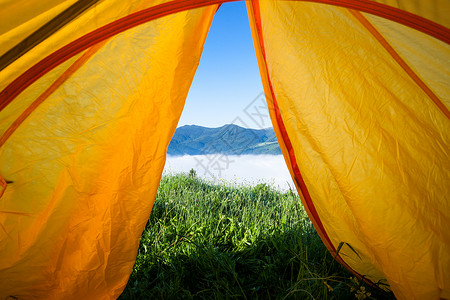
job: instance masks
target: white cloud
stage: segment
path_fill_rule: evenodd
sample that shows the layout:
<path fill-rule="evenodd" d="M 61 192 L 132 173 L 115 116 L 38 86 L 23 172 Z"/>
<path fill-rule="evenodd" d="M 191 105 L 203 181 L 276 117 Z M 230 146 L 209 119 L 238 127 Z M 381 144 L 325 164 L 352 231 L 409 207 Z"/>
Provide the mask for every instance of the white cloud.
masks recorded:
<path fill-rule="evenodd" d="M 168 156 L 165 168 L 165 173 L 189 172 L 190 169 L 194 169 L 197 173 L 197 175 L 211 180 L 216 181 L 222 178 L 229 182 L 256 184 L 262 182 L 268 183 L 282 190 L 287 190 L 289 186 L 294 189 L 294 185 L 283 157 L 282 155 L 253 155 L 229 156 L 218 154 L 220 155 L 176 156 Z"/>

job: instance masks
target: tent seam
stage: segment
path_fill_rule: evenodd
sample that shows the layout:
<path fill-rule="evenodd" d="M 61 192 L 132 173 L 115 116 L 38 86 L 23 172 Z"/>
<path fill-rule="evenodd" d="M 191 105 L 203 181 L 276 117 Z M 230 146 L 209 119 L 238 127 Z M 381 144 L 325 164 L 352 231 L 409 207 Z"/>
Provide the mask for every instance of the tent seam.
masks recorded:
<path fill-rule="evenodd" d="M 448 44 L 450 44 L 450 29 L 437 23 L 425 18 L 401 9 L 384 4 L 368 0 L 301 0 L 299 1 L 312 2 L 326 4 L 336 6 L 344 7 L 349 9 L 353 9 L 371 14 L 379 16 L 415 29 L 419 31 L 423 32 Z M 300 0 L 289 0 L 292 1 L 298 1 Z"/>
<path fill-rule="evenodd" d="M 255 3 L 258 1 L 251 1 L 254 13 L 256 29 L 258 36 L 260 49 L 263 57 L 264 71 L 265 71 L 272 99 L 275 112 L 276 120 L 290 159 L 296 185 L 301 194 L 307 208 L 310 213 L 312 218 L 319 228 L 315 228 L 323 239 L 322 240 L 329 251 L 339 263 L 352 273 L 370 285 L 378 288 L 380 288 L 369 279 L 359 273 L 352 268 L 345 262 L 332 243 L 319 217 L 305 183 L 300 172 L 292 145 L 283 122 L 282 118 L 269 76 L 269 75 L 266 63 L 266 57 L 261 29 L 262 31 L 259 8 L 259 3 Z M 257 17 L 255 12 L 259 15 Z"/>
<path fill-rule="evenodd" d="M 2 135 L 0 138 L 0 149 L 4 144 L 11 136 L 15 131 L 25 120 L 32 112 L 36 110 L 38 106 L 44 102 L 57 89 L 63 84 L 80 68 L 105 44 L 107 40 L 105 40 L 95 45 L 88 50 L 70 66 L 68 67 L 66 71 L 62 74 L 39 96 L 25 109 L 22 113 L 9 127 Z"/>
<path fill-rule="evenodd" d="M 389 43 L 373 25 L 360 12 L 353 10 L 349 9 L 349 11 L 385 49 L 397 63 L 407 74 L 423 91 L 434 103 L 447 118 L 450 119 L 450 112 L 447 108 L 442 102 L 439 98 L 413 70 L 408 65 Z"/>
<path fill-rule="evenodd" d="M 16 60 L 32 49 L 51 35 L 83 13 L 93 5 L 100 0 L 81 0 L 76 2 L 71 6 L 60 13 L 28 36 L 5 53 L 0 56 L 0 71 L 7 67 Z"/>
<path fill-rule="evenodd" d="M 108 38 L 139 25 L 164 16 L 183 11 L 221 3 L 238 1 L 236 0 L 188 0 L 176 1 L 176 0 L 154 6 L 134 13 L 107 24 L 90 32 L 57 50 L 46 57 L 28 69 L 8 85 L 4 90 L 0 92 L 0 111 L 8 105 L 19 94 L 38 79 L 58 65 L 84 50 Z M 366 0 L 344 0 L 340 1 L 332 0 L 289 0 L 296 1 L 315 2 L 356 9 L 383 17 L 422 31 L 449 44 L 450 44 L 450 30 L 443 26 L 432 21 L 397 8 Z M 425 25 L 421 26 L 416 25 L 420 23 Z"/>

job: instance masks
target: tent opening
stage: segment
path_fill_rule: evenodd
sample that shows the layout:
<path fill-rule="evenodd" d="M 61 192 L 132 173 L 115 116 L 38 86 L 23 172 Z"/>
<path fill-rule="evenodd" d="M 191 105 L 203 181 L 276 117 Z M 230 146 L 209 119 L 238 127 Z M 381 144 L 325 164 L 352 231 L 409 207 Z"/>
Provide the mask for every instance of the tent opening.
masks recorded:
<path fill-rule="evenodd" d="M 259 72 L 246 9 L 244 2 L 223 3 L 214 16 L 203 50 L 201 59 L 189 91 L 177 129 L 168 150 L 165 172 L 187 172 L 191 169 L 196 170 L 197 174 L 214 181 L 221 180 L 238 180 L 250 182 L 264 180 L 286 189 L 294 186 L 288 170 L 283 161 L 276 137 L 273 131 Z"/>
<path fill-rule="evenodd" d="M 214 50 L 222 57 L 211 60 L 217 67 L 200 66 L 197 76 L 217 95 L 203 98 L 198 106 L 190 99 L 181 123 L 180 118 L 190 89 L 193 97 L 202 94 L 192 85 L 215 13 L 227 15 L 227 7 L 243 7 L 244 2 L 218 8 L 229 0 L 135 0 L 131 1 L 111 0 L 47 1 L 27 0 L 27 6 L 11 0 L 0 1 L 0 298 L 92 299 L 117 298 L 126 285 L 138 251 L 145 254 L 148 249 L 138 244 L 159 193 L 168 193 L 167 201 L 157 201 L 160 213 L 181 192 L 187 191 L 194 199 L 204 191 L 213 191 L 208 207 L 194 209 L 190 219 L 203 219 L 206 209 L 219 209 L 216 228 L 225 228 L 222 244 L 198 248 L 192 238 L 205 235 L 203 227 L 173 228 L 167 247 L 156 252 L 158 261 L 178 246 L 205 254 L 212 265 L 224 264 L 221 273 L 209 272 L 192 260 L 191 267 L 206 274 L 200 293 L 218 289 L 209 278 L 230 278 L 224 289 L 244 298 L 265 289 L 237 276 L 242 269 L 271 283 L 275 280 L 261 271 L 280 252 L 268 250 L 267 227 L 278 233 L 282 229 L 300 225 L 280 206 L 263 215 L 277 217 L 262 227 L 242 226 L 241 218 L 257 216 L 239 205 L 236 215 L 226 215 L 235 208 L 227 206 L 238 191 L 224 185 L 207 185 L 199 179 L 195 170 L 183 177 L 162 177 L 170 142 L 181 125 L 198 124 L 210 127 L 235 126 L 232 136 L 250 129 L 264 130 L 267 118 L 254 103 L 265 103 L 282 155 L 298 196 L 280 193 L 296 217 L 304 213 L 297 209 L 299 200 L 330 256 L 359 279 L 385 290 L 392 290 L 398 299 L 450 299 L 450 200 L 450 155 L 450 65 L 450 1 L 402 0 L 395 1 L 353 0 L 275 1 L 245 0 L 251 39 L 246 25 L 229 22 L 220 35 L 225 36 L 239 26 L 252 42 L 261 81 L 243 84 L 249 75 L 233 68 L 226 54 L 239 50 L 226 48 L 231 42 Z M 224 254 L 215 260 L 209 259 L 217 247 L 234 245 L 239 252 L 249 245 L 267 255 L 253 261 L 253 265 L 234 263 Z M 269 207 L 275 203 L 267 185 L 261 183 L 246 195 L 259 195 L 246 203 Z M 230 83 L 210 81 L 208 76 L 221 65 Z M 292 274 L 291 283 L 299 265 L 287 265 L 274 274 Z M 296 232 L 292 240 L 287 231 L 285 246 L 311 236 Z M 336 286 L 322 279 L 320 291 L 336 293 Z M 167 217 L 174 222 L 183 217 L 184 210 Z M 276 144 L 268 138 L 254 147 L 264 147 Z M 236 57 L 242 67 L 256 60 Z M 237 114 L 229 110 L 232 106 L 240 109 Z M 292 292 L 304 289 L 294 285 Z M 244 144 L 242 152 L 252 148 Z M 235 19 L 231 12 L 226 18 Z"/>

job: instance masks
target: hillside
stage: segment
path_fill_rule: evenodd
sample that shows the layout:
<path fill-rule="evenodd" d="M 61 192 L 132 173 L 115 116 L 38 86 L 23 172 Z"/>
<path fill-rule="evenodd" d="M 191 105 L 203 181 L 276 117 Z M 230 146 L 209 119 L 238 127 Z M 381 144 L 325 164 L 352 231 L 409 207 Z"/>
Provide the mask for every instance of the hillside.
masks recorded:
<path fill-rule="evenodd" d="M 167 154 L 172 155 L 191 155 L 214 154 L 220 153 L 230 155 L 257 154 L 262 154 L 277 155 L 281 153 L 275 134 L 272 128 L 262 129 L 250 129 L 231 124 L 216 128 L 211 128 L 194 125 L 187 125 L 177 128 L 169 146 Z"/>

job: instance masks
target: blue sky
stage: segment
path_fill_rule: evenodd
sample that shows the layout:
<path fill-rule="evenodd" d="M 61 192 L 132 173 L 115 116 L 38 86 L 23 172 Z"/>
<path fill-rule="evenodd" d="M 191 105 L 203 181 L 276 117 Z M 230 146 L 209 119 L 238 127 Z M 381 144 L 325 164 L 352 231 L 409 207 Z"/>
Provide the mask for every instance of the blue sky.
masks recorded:
<path fill-rule="evenodd" d="M 206 40 L 200 63 L 195 76 L 187 98 L 185 107 L 178 126 L 193 124 L 211 127 L 217 127 L 230 123 L 252 128 L 267 127 L 271 126 L 267 118 L 263 124 L 256 119 L 252 119 L 248 113 L 256 103 L 260 101 L 261 95 L 256 102 L 252 102 L 263 91 L 246 10 L 244 1 L 222 4 L 215 16 Z"/>

